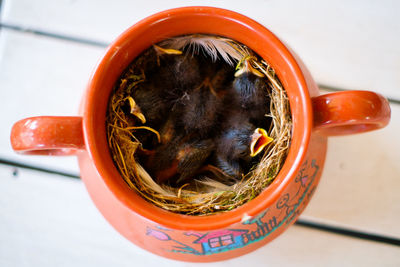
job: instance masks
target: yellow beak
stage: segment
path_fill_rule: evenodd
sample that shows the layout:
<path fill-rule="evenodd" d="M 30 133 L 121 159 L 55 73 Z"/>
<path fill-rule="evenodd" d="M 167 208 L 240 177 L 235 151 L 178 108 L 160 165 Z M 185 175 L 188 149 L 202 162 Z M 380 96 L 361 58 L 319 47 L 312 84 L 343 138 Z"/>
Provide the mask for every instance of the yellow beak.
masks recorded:
<path fill-rule="evenodd" d="M 253 157 L 259 154 L 265 147 L 267 145 L 274 140 L 272 139 L 274 138 L 269 137 L 266 131 L 267 130 L 265 130 L 261 128 L 257 128 L 252 135 L 251 139 L 250 150 L 250 156 Z"/>
<path fill-rule="evenodd" d="M 239 62 L 236 68 L 237 70 L 234 75 L 236 77 L 238 77 L 244 73 L 249 72 L 250 72 L 259 77 L 264 77 L 264 74 L 262 73 L 252 66 L 252 60 L 254 60 L 254 57 L 250 56 L 246 57 Z"/>
<path fill-rule="evenodd" d="M 128 97 L 129 105 L 130 103 L 130 109 L 131 107 L 130 113 L 135 116 L 144 124 L 146 123 L 146 119 L 144 115 L 141 111 L 140 107 L 136 104 L 135 100 L 131 97 Z"/>
<path fill-rule="evenodd" d="M 157 52 L 157 53 L 162 54 L 178 55 L 182 54 L 182 51 L 174 49 L 164 48 L 161 47 L 156 45 L 153 45 L 153 46 Z"/>

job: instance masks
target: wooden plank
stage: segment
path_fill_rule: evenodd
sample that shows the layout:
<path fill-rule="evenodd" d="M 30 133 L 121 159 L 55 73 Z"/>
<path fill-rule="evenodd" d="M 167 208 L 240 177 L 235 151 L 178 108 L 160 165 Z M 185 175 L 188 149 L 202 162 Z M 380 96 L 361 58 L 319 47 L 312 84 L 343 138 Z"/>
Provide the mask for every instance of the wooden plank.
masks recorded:
<path fill-rule="evenodd" d="M 172 261 L 154 255 L 131 244 L 112 229 L 96 209 L 92 203 L 82 183 L 78 180 L 64 179 L 60 177 L 32 171 L 19 170 L 16 177 L 12 175 L 13 168 L 0 165 L 0 233 L 1 238 L 0 247 L 0 266 L 157 266 L 241 266 L 245 265 L 258 266 L 343 266 L 396 266 L 400 264 L 399 247 L 336 235 L 297 226 L 293 226 L 285 233 L 269 244 L 247 255 L 227 261 L 208 264 L 194 264 Z"/>
<path fill-rule="evenodd" d="M 2 120 L 7 130 L 0 132 L 0 155 L 5 158 L 45 167 L 79 173 L 75 157 L 44 157 L 20 156 L 11 151 L 9 143 L 9 130 L 14 122 L 23 117 L 38 115 L 76 115 L 77 106 L 92 67 L 103 50 L 82 45 L 4 30 L 2 34 L 2 53 L 0 79 L 1 88 L 0 97 L 7 100 L 0 108 L 3 114 L 9 114 L 9 116 L 3 116 Z M 398 178 L 400 173 L 398 166 L 400 145 L 396 138 L 400 123 L 400 113 L 398 105 L 392 105 L 392 121 L 387 129 L 362 135 L 334 138 L 330 139 L 328 157 L 320 188 L 304 215 L 319 220 L 323 220 L 378 233 L 400 237 L 400 232 L 395 222 L 398 220 L 399 206 L 390 203 L 398 203 L 399 199 L 395 189 L 400 187 Z M 335 191 L 341 196 L 335 199 Z M 73 75 L 74 79 L 69 78 Z"/>
<path fill-rule="evenodd" d="M 0 132 L 0 157 L 63 170 L 78 172 L 75 157 L 62 158 L 22 156 L 15 155 L 11 150 L 9 144 L 9 130 L 13 122 L 26 116 L 43 115 L 75 115 L 79 104 L 79 100 L 92 69 L 104 50 L 101 48 L 1 29 L 0 45 L 0 99 L 6 99 L 1 107 L 3 126 L 5 130 Z M 363 230 L 399 237 L 400 233 L 396 223 L 399 219 L 399 199 L 396 189 L 400 187 L 398 179 L 400 172 L 398 167 L 400 146 L 397 136 L 399 129 L 400 115 L 399 106 L 393 105 L 392 123 L 386 129 L 368 134 L 330 139 L 328 157 L 320 188 L 304 215 L 309 218 L 352 227 Z M 391 15 L 397 4 L 385 1 L 374 9 L 376 4 L 369 2 L 357 5 L 353 1 L 349 4 L 343 3 L 343 7 L 334 6 L 321 8 L 321 4 L 315 3 L 305 11 L 294 2 L 286 1 L 271 1 L 255 4 L 266 9 L 257 10 L 253 7 L 244 7 L 242 12 L 259 20 L 266 19 L 265 23 L 277 28 L 284 40 L 293 33 L 299 34 L 306 29 L 309 33 L 304 41 L 308 43 L 312 40 L 312 57 L 317 57 L 318 53 L 317 45 L 333 51 L 333 44 L 338 45 L 337 40 L 328 46 L 319 39 L 316 28 L 323 28 L 336 12 L 343 11 L 343 22 L 349 23 L 349 12 L 356 12 L 352 22 L 349 27 L 354 30 L 357 23 L 365 24 L 367 14 L 372 23 L 389 23 L 385 29 L 374 26 L 366 32 L 380 37 L 379 45 L 390 52 L 388 58 L 379 56 L 379 60 L 384 60 L 379 64 L 385 70 L 386 66 L 400 54 L 396 52 L 399 47 L 396 38 L 389 43 L 391 37 L 385 31 L 395 32 L 397 28 L 396 18 Z M 99 19 L 108 12 L 115 15 L 119 6 L 121 12 L 129 12 L 120 6 L 130 4 L 116 1 L 115 5 L 103 2 L 94 7 L 92 2 L 62 2 L 45 4 L 6 1 L 3 12 L 5 22 L 41 28 L 78 36 L 110 40 L 116 32 L 133 23 L 129 18 L 134 18 L 135 21 L 156 11 L 171 7 L 175 2 L 169 4 L 162 3 L 155 8 L 145 7 L 131 8 L 132 14 L 124 13 L 119 16 L 113 15 L 113 21 Z M 392 81 L 398 77 L 392 74 L 398 69 L 390 67 L 387 73 L 389 83 L 399 86 Z M 87 15 L 90 6 L 99 12 L 94 15 L 97 25 L 93 24 Z M 295 28 L 289 28 L 284 22 L 293 17 L 300 21 Z M 338 41 L 351 34 L 344 29 L 347 34 L 343 36 L 336 24 L 329 26 L 336 30 Z M 374 38 L 366 47 L 372 51 L 380 51 Z M 361 62 L 346 53 L 346 65 Z M 300 18 L 296 11 L 285 10 L 289 16 L 282 16 L 283 8 L 290 8 L 303 12 Z M 311 26 L 311 18 L 321 18 L 321 25 Z M 234 2 L 228 7 L 240 11 L 239 2 Z M 366 80 L 374 78 L 378 82 L 383 81 L 379 76 L 367 75 Z M 74 23 L 84 18 L 84 27 L 79 28 Z M 365 32 L 361 32 L 353 38 L 366 38 Z M 338 50 L 344 42 L 350 49 L 355 49 L 352 44 L 341 41 Z M 397 96 L 396 86 L 387 95 Z M 60 14 L 64 4 L 72 8 L 65 8 L 65 15 Z M 330 73 L 343 70 L 337 65 Z M 375 52 L 370 55 L 372 61 L 378 57 Z M 395 50 L 384 45 L 396 45 Z M 20 10 L 24 6 L 32 12 Z M 363 6 L 362 12 L 355 9 L 360 6 Z M 390 56 L 393 51 L 397 53 L 394 57 Z M 311 11 L 315 12 L 315 17 L 311 16 Z M 302 56 L 299 50 L 289 42 L 298 52 Z M 75 16 L 71 22 L 71 13 Z M 222 7 L 228 2 L 221 2 Z M 106 28 L 105 21 L 110 24 Z M 359 71 L 365 75 L 364 69 Z M 71 25 L 66 22 L 69 18 Z M 98 36 L 92 35 L 94 31 Z"/>
<path fill-rule="evenodd" d="M 0 105 L 1 119 L 3 129 L 0 133 L 0 157 L 10 160 L 19 161 L 45 167 L 78 173 L 78 168 L 75 157 L 19 156 L 12 151 L 10 143 L 10 133 L 13 123 L 23 118 L 32 116 L 47 115 L 73 116 L 77 114 L 80 100 L 90 76 L 91 72 L 102 53 L 104 49 L 61 40 L 52 39 L 35 35 L 2 29 L 0 43 L 0 98 L 4 102 Z"/>
<path fill-rule="evenodd" d="M 148 1 L 144 4 L 124 0 L 110 1 L 77 1 L 63 0 L 57 1 L 43 0 L 33 1 L 25 0 L 15 1 L 5 0 L 2 18 L 4 23 L 14 24 L 29 28 L 33 28 L 108 43 L 124 30 L 146 16 L 170 8 L 189 5 L 207 5 L 230 9 L 244 14 L 264 24 L 295 50 L 308 66 L 316 79 L 320 83 L 347 89 L 370 89 L 400 100 L 399 80 L 400 64 L 400 18 L 398 14 L 400 2 L 391 0 L 375 1 L 352 0 L 354 1 L 339 0 L 334 2 L 327 0 L 320 1 L 316 0 L 303 1 L 289 0 L 280 0 L 266 1 L 258 0 L 247 3 L 238 0 L 230 1 Z"/>
<path fill-rule="evenodd" d="M 391 123 L 384 129 L 373 132 L 351 136 L 329 138 L 327 158 L 320 185 L 315 195 L 304 213 L 305 218 L 317 218 L 322 221 L 355 228 L 369 232 L 379 233 L 400 238 L 400 230 L 398 226 L 400 219 L 400 196 L 398 192 L 400 185 L 400 143 L 398 137 L 400 130 L 400 105 L 393 104 Z"/>

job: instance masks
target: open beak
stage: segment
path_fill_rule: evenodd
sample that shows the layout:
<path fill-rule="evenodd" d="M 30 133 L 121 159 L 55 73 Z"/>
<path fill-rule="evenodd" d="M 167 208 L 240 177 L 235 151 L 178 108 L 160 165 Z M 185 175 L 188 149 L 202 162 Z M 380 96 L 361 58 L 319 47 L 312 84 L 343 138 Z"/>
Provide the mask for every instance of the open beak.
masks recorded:
<path fill-rule="evenodd" d="M 265 147 L 267 145 L 274 140 L 272 139 L 274 138 L 269 137 L 266 131 L 267 130 L 265 130 L 261 128 L 257 128 L 254 132 L 251 137 L 250 152 L 250 156 L 253 157 L 254 157 L 260 153 Z"/>
<path fill-rule="evenodd" d="M 131 97 L 128 97 L 128 99 L 130 106 L 130 113 L 135 116 L 144 124 L 146 123 L 146 119 L 144 115 L 141 111 L 140 107 L 136 104 L 135 100 Z"/>
<path fill-rule="evenodd" d="M 234 75 L 236 77 L 238 77 L 244 73 L 249 72 L 250 72 L 259 77 L 264 77 L 264 74 L 252 66 L 251 61 L 255 59 L 253 58 L 255 57 L 249 56 L 243 59 L 238 63 L 237 70 Z"/>

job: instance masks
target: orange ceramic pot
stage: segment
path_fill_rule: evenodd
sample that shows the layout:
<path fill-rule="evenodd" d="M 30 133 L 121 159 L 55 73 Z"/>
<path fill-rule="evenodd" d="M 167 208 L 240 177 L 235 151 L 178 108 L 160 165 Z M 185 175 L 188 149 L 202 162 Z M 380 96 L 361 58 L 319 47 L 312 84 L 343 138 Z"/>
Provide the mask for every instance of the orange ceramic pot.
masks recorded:
<path fill-rule="evenodd" d="M 29 154 L 68 155 L 77 154 L 82 178 L 93 201 L 109 223 L 120 233 L 136 245 L 161 256 L 182 261 L 205 262 L 228 259 L 248 253 L 276 238 L 292 224 L 307 205 L 317 186 L 322 172 L 327 148 L 327 136 L 357 133 L 381 128 L 388 124 L 390 117 L 390 109 L 387 100 L 375 93 L 363 91 L 348 91 L 319 96 L 319 89 L 306 68 L 298 57 L 268 29 L 249 18 L 231 11 L 209 7 L 184 7 L 165 11 L 146 18 L 129 28 L 110 45 L 91 77 L 82 104 L 80 117 L 37 117 L 24 119 L 14 125 L 11 135 L 12 147 L 18 152 Z M 143 51 L 153 44 L 169 37 L 194 33 L 214 34 L 229 37 L 248 46 L 268 62 L 275 70 L 288 94 L 292 113 L 293 129 L 291 144 L 286 161 L 273 183 L 253 200 L 231 211 L 207 216 L 191 216 L 175 214 L 161 209 L 149 203 L 128 187 L 114 165 L 107 144 L 105 121 L 108 99 L 113 87 L 123 70 Z"/>

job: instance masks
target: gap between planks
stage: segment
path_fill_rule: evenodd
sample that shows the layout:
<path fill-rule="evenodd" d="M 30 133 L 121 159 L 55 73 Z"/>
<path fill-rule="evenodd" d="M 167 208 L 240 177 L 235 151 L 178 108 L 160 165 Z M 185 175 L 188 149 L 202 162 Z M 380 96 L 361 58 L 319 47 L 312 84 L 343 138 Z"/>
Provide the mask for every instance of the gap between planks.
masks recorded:
<path fill-rule="evenodd" d="M 19 32 L 28 33 L 36 35 L 43 36 L 56 39 L 78 43 L 99 47 L 106 48 L 109 44 L 104 42 L 72 36 L 45 31 L 28 27 L 0 22 L 0 29 L 3 28 Z M 324 84 L 317 84 L 322 89 L 332 91 L 334 92 L 339 91 L 346 91 L 346 89 L 333 86 Z M 400 104 L 400 100 L 386 97 L 390 103 L 395 104 Z"/>
<path fill-rule="evenodd" d="M 367 232 L 334 225 L 326 223 L 318 222 L 307 219 L 299 218 L 295 223 L 296 225 L 312 229 L 341 235 L 354 238 L 371 241 L 392 245 L 396 246 L 400 246 L 400 239 L 393 237 L 386 236 Z M 27 164 L 20 162 L 0 158 L 0 164 L 11 166 L 16 168 L 13 172 L 14 176 L 18 174 L 18 168 L 26 169 L 31 170 L 53 174 L 59 175 L 63 177 L 76 179 L 80 179 L 80 175 L 46 168 L 39 167 L 32 165 Z"/>

